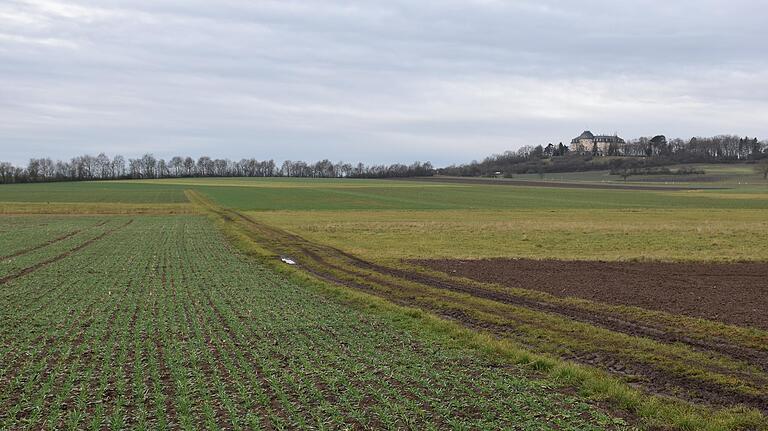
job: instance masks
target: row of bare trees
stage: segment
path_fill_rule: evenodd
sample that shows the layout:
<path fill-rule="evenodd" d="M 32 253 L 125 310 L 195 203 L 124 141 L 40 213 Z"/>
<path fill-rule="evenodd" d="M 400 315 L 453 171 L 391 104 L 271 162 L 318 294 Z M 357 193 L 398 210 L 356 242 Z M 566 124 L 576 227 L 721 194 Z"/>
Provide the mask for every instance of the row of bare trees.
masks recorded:
<path fill-rule="evenodd" d="M 664 135 L 658 135 L 651 138 L 643 137 L 629 141 L 622 145 L 617 155 L 654 157 L 673 156 L 687 156 L 692 158 L 705 159 L 716 161 L 730 161 L 756 159 L 760 159 L 768 155 L 768 141 L 760 141 L 755 137 L 751 138 L 734 135 L 720 135 L 709 137 L 694 137 L 686 141 L 679 138 L 672 139 L 668 141 Z"/>
<path fill-rule="evenodd" d="M 200 157 L 196 160 L 188 156 L 175 156 L 168 160 L 157 158 L 150 154 L 146 154 L 139 158 L 131 158 L 127 159 L 119 154 L 111 158 L 102 152 L 96 156 L 86 155 L 75 157 L 69 161 L 53 160 L 49 158 L 31 158 L 26 167 L 13 165 L 7 162 L 0 162 L 0 183 L 98 180 L 117 179 L 147 179 L 185 177 L 275 177 L 338 178 L 389 178 L 433 175 L 434 169 L 430 162 L 415 162 L 409 165 L 398 164 L 384 165 L 367 165 L 360 163 L 354 165 L 342 162 L 332 162 L 327 159 L 312 163 L 286 160 L 279 166 L 272 160 L 243 159 L 236 161 L 225 159 L 213 159 L 207 156 Z"/>

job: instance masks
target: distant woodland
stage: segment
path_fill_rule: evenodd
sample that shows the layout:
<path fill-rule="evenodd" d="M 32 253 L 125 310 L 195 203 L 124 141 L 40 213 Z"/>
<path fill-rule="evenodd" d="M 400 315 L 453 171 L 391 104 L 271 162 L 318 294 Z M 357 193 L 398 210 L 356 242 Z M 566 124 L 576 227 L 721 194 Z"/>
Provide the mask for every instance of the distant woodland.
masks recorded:
<path fill-rule="evenodd" d="M 119 154 L 111 158 L 102 152 L 96 156 L 86 155 L 75 157 L 68 161 L 54 161 L 49 158 L 31 158 L 27 166 L 18 166 L 5 162 L 0 162 L 0 183 L 101 180 L 116 179 L 146 179 L 192 177 L 295 177 L 318 178 L 387 178 L 425 176 L 433 174 L 434 169 L 430 162 L 415 162 L 409 165 L 400 164 L 382 165 L 365 165 L 361 163 L 354 165 L 342 162 L 334 163 L 328 160 L 311 163 L 287 160 L 278 165 L 272 160 L 243 159 L 239 161 L 232 161 L 228 159 L 215 159 L 205 156 L 194 159 L 192 157 L 176 156 L 167 161 L 149 154 L 136 158 L 127 159 Z"/>

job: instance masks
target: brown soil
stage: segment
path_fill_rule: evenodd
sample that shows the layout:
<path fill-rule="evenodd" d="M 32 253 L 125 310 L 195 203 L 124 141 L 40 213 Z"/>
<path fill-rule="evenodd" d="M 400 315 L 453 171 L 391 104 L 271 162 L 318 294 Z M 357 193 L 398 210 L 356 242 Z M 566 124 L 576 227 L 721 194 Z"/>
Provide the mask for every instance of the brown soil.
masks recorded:
<path fill-rule="evenodd" d="M 489 291 L 458 283 L 447 282 L 424 274 L 387 268 L 357 260 L 355 265 L 371 269 L 376 268 L 389 275 L 425 284 L 431 287 L 467 293 L 484 298 L 568 316 L 576 320 L 632 335 L 647 337 L 666 342 L 682 342 L 703 349 L 731 355 L 735 358 L 749 361 L 761 368 L 768 369 L 768 358 L 764 352 L 728 344 L 727 340 L 715 339 L 708 341 L 697 340 L 605 315 L 588 315 L 582 311 L 548 304 L 512 295 Z M 768 395 L 746 395 L 729 388 L 676 375 L 646 364 L 614 358 L 605 352 L 573 352 L 563 358 L 604 368 L 613 374 L 626 377 L 652 393 L 677 397 L 695 402 L 706 402 L 724 406 L 741 404 L 758 408 L 764 412 L 768 401 Z M 468 327 L 513 338 L 516 330 L 514 326 L 498 325 L 475 319 L 461 310 L 434 308 L 426 307 L 433 313 L 459 322 Z M 305 267 L 310 272 L 321 279 L 359 289 L 381 296 L 382 292 L 371 289 L 367 286 L 348 281 Z M 414 301 L 382 294 L 395 303 L 407 306 L 425 306 Z M 399 286 L 376 278 L 377 283 L 394 288 Z M 351 271 L 325 262 L 328 266 L 340 271 L 355 274 Z M 313 259 L 323 259 L 315 255 Z"/>
<path fill-rule="evenodd" d="M 768 329 L 768 263 L 737 263 L 727 264 L 705 263 L 646 263 L 509 259 L 484 259 L 480 260 L 420 260 L 415 263 L 453 275 L 513 287 L 543 291 L 560 297 L 575 297 L 612 304 L 628 305 L 720 321 L 733 324 Z"/>

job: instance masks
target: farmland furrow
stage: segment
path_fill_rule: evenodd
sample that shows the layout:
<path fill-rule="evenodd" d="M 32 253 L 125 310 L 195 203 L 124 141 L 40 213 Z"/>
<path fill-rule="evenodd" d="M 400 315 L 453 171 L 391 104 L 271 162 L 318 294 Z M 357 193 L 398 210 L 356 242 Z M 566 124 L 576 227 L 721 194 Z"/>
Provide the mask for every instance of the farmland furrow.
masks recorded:
<path fill-rule="evenodd" d="M 51 336 L 46 339 L 34 353 L 26 357 L 26 362 L 23 355 L 18 355 L 11 366 L 4 371 L 4 379 L 8 384 L 10 395 L 7 404 L 17 406 L 20 399 L 29 396 L 29 391 L 32 383 L 45 381 L 58 372 L 58 365 L 63 356 L 67 356 L 71 353 L 72 349 L 63 350 L 65 346 L 72 344 L 76 349 L 82 342 L 83 334 L 94 320 L 87 320 L 84 324 L 80 324 L 79 318 L 72 321 L 62 337 Z M 95 302 L 91 302 L 79 316 L 85 317 L 95 306 Z M 23 390 L 16 382 L 21 378 L 22 382 L 27 382 Z M 54 380 L 49 382 L 50 386 L 54 384 Z M 43 398 L 47 395 L 43 392 Z"/>
<path fill-rule="evenodd" d="M 134 248 L 127 258 L 117 266 L 123 270 L 114 273 L 125 272 L 125 278 L 117 277 L 120 282 L 107 292 L 108 296 L 112 300 L 105 310 L 107 325 L 103 331 L 92 340 L 93 345 L 97 352 L 93 357 L 94 367 L 87 386 L 88 401 L 83 411 L 83 420 L 89 420 L 89 428 L 100 428 L 105 426 L 109 421 L 107 412 L 113 408 L 112 403 L 116 397 L 115 370 L 120 347 L 120 341 L 123 337 L 123 332 L 130 315 L 130 295 L 141 282 L 132 276 L 131 268 L 149 268 L 141 263 L 142 252 L 141 248 Z"/>
<path fill-rule="evenodd" d="M 113 229 L 111 229 L 95 237 L 90 239 L 79 245 L 63 253 L 23 269 L 14 274 L 0 278 L 0 285 L 8 283 L 8 282 L 29 274 L 41 268 L 63 259 L 87 247 L 122 228 L 126 227 L 134 221 L 130 220 L 124 224 Z"/>
<path fill-rule="evenodd" d="M 712 351 L 754 364 L 768 371 L 768 348 L 759 349 L 733 343 L 722 337 L 710 334 L 705 338 L 692 336 L 672 326 L 648 321 L 635 320 L 610 309 L 586 308 L 553 298 L 550 302 L 513 293 L 487 285 L 464 283 L 449 276 L 443 278 L 422 273 L 375 265 L 371 267 L 381 273 L 389 274 L 399 278 L 428 285 L 442 289 L 465 293 L 482 298 L 521 306 L 566 316 L 574 320 L 588 323 L 618 332 L 645 337 L 669 343 L 681 343 L 703 351 Z"/>
<path fill-rule="evenodd" d="M 270 385 L 261 357 L 278 357 L 278 363 L 284 363 L 286 358 L 273 337 L 266 338 L 262 337 L 269 334 L 257 334 L 248 323 L 247 317 L 232 300 L 233 298 L 226 296 L 223 299 L 229 309 L 234 310 L 234 316 L 248 332 L 247 336 L 240 331 L 235 331 L 221 310 L 209 296 L 209 304 L 234 345 L 238 348 L 238 353 L 242 353 L 248 367 L 255 367 L 258 383 L 263 393 L 267 394 L 268 404 L 273 415 L 282 416 L 280 422 L 290 423 L 288 417 L 283 414 L 285 409 L 281 407 L 281 401 Z M 321 385 L 314 381 L 310 383 L 308 390 L 313 393 L 315 398 L 320 397 L 327 401 L 330 394 L 323 390 Z M 251 346 L 260 346 L 265 351 L 255 353 L 251 352 Z M 297 403 L 295 394 L 291 399 L 292 404 Z M 272 429 L 272 425 L 268 420 L 265 424 Z"/>
<path fill-rule="evenodd" d="M 202 339 L 205 347 L 203 353 L 208 363 L 207 368 L 211 370 L 218 390 L 218 397 L 223 406 L 223 410 L 220 414 L 226 413 L 235 428 L 241 428 L 240 418 L 244 417 L 246 412 L 240 401 L 233 398 L 240 393 L 235 386 L 235 382 L 239 381 L 243 378 L 232 366 L 230 356 L 225 349 L 222 339 L 223 333 L 219 332 L 221 322 L 215 320 L 210 316 L 211 308 L 206 307 L 205 300 L 210 299 L 204 291 L 202 301 L 195 302 L 197 321 L 200 326 Z"/>
<path fill-rule="evenodd" d="M 275 364 L 269 367 L 289 373 L 295 366 L 290 364 L 291 360 L 280 347 L 279 339 L 285 340 L 289 339 L 297 343 L 306 343 L 307 347 L 313 345 L 303 332 L 289 335 L 284 333 L 279 337 L 268 332 L 257 333 L 248 322 L 249 315 L 242 311 L 236 311 L 234 319 L 238 319 L 248 332 L 248 336 L 241 342 L 237 344 L 241 351 L 247 356 L 249 364 L 256 364 L 261 362 L 262 357 L 275 358 Z M 333 409 L 334 396 L 328 391 L 328 386 L 309 375 L 306 381 L 300 377 L 290 386 L 300 393 L 306 390 L 311 401 L 305 401 L 302 405 L 322 405 L 321 410 Z M 274 411 L 281 412 L 280 404 L 269 385 L 262 379 L 264 391 L 270 394 L 271 403 Z M 226 296 L 224 300 L 230 309 L 235 310 L 240 308 L 232 302 L 234 298 Z M 302 358 L 309 358 L 318 351 L 310 349 L 303 352 Z M 260 346 L 263 350 L 253 355 L 248 347 L 249 346 Z M 329 350 L 328 345 L 318 346 L 317 350 L 333 352 L 336 346 Z M 226 320 L 219 308 L 213 305 L 212 309 L 217 310 L 222 319 Z M 296 401 L 297 393 L 290 398 Z M 353 415 L 344 416 L 349 420 Z M 261 365 L 259 369 L 263 370 L 265 366 Z M 329 369 L 337 369 L 334 365 Z M 307 368 L 298 367 L 303 370 Z"/>
<path fill-rule="evenodd" d="M 103 328 L 95 332 L 88 341 L 88 349 L 83 351 L 78 359 L 81 364 L 89 364 L 89 374 L 83 377 L 82 391 L 87 399 L 96 394 L 98 381 L 103 372 L 104 356 L 104 346 L 109 344 L 110 338 L 115 336 L 115 317 L 127 292 L 130 288 L 130 283 L 123 291 L 120 296 L 116 296 L 116 300 L 112 302 L 107 301 L 102 313 L 107 313 L 111 307 L 112 310 L 103 324 Z M 87 404 L 77 406 L 77 412 L 80 416 L 74 424 L 75 419 L 62 416 L 59 425 L 60 429 L 66 426 L 72 428 L 89 417 L 93 417 L 86 413 L 91 405 Z M 65 406 L 74 403 L 77 395 L 73 393 L 64 402 Z M 110 291 L 117 291 L 122 280 L 115 280 Z M 73 373 L 79 370 L 75 367 L 71 367 Z M 72 410 L 65 407 L 64 411 Z M 129 262 L 134 257 L 130 256 Z"/>
<path fill-rule="evenodd" d="M 596 365 L 618 375 L 632 377 L 635 381 L 637 376 L 644 376 L 640 382 L 646 389 L 656 393 L 680 397 L 693 401 L 704 399 L 716 404 L 725 406 L 739 403 L 763 410 L 768 403 L 768 396 L 760 394 L 761 381 L 765 382 L 760 376 L 712 364 L 706 365 L 708 358 L 702 357 L 688 366 L 704 366 L 706 371 L 716 377 L 720 375 L 728 375 L 740 378 L 739 389 L 733 389 L 730 385 L 718 384 L 705 379 L 688 377 L 666 370 L 646 361 L 638 361 L 635 357 L 636 351 L 629 355 L 616 355 L 591 342 L 587 339 L 581 340 L 589 345 L 589 350 L 579 352 L 577 345 L 573 346 L 576 350 L 566 355 L 559 355 L 590 365 Z M 322 274 L 328 280 L 354 287 L 359 286 L 368 292 L 382 296 L 402 305 L 422 307 L 442 316 L 480 330 L 494 332 L 502 336 L 513 338 L 532 349 L 545 348 L 543 340 L 561 331 L 556 327 L 548 327 L 541 316 L 524 318 L 518 313 L 502 313 L 495 311 L 490 312 L 503 317 L 508 322 L 503 325 L 493 324 L 485 320 L 469 318 L 460 305 L 458 309 L 446 309 L 443 305 L 417 299 L 421 291 L 411 289 L 411 293 L 406 295 L 403 285 L 392 283 L 367 275 L 366 283 L 372 282 L 389 288 L 384 290 L 372 288 L 368 285 Z M 529 327 L 528 332 L 534 332 L 535 345 L 525 338 L 520 338 L 518 333 L 522 327 Z M 563 347 L 562 338 L 552 339 L 549 350 L 557 352 Z M 344 267 L 326 266 L 356 277 L 361 275 Z M 580 339 L 570 328 L 562 334 L 572 340 Z M 673 360 L 688 362 L 687 356 L 669 357 Z M 652 356 L 656 354 L 656 348 L 651 348 L 647 354 Z M 749 388 L 750 392 L 742 391 L 741 387 Z M 657 380 L 665 383 L 657 386 Z M 593 360 L 604 357 L 604 361 Z M 393 288 L 399 294 L 393 295 Z M 539 329 L 543 329 L 547 332 L 542 333 Z M 632 374 L 625 371 L 634 370 Z M 607 347 L 614 346 L 609 343 Z"/>
<path fill-rule="evenodd" d="M 446 425 L 442 418 L 436 413 L 436 409 L 429 400 L 437 398 L 434 391 L 435 387 L 430 387 L 422 382 L 419 375 L 404 374 L 400 380 L 383 372 L 379 369 L 373 368 L 365 371 L 373 373 L 372 378 L 368 380 L 364 383 L 358 380 L 355 384 L 371 386 L 375 387 L 377 392 L 386 392 L 382 395 L 387 401 L 391 402 L 404 397 L 412 401 L 417 399 L 420 408 L 426 411 L 428 415 L 431 415 L 431 421 L 440 427 Z M 358 353 L 349 351 L 344 344 L 344 343 L 330 327 L 321 326 L 319 328 L 321 332 L 326 334 L 342 348 L 345 349 L 345 356 L 353 361 L 364 362 Z M 412 345 L 410 349 L 415 350 L 418 346 Z M 322 351 L 318 347 L 317 351 Z"/>
<path fill-rule="evenodd" d="M 228 338 L 231 348 L 225 350 L 230 365 L 238 364 L 241 370 L 245 368 L 252 369 L 254 375 L 250 376 L 246 375 L 240 375 L 236 377 L 248 380 L 251 384 L 255 379 L 260 392 L 266 396 L 267 405 L 254 406 L 259 410 L 259 423 L 267 429 L 272 429 L 272 425 L 269 420 L 268 413 L 266 409 L 271 408 L 274 415 L 284 411 L 275 395 L 271 391 L 268 381 L 264 377 L 265 373 L 258 362 L 255 359 L 248 344 L 259 340 L 249 339 L 250 343 L 241 341 L 242 337 L 242 333 L 234 331 L 222 314 L 218 307 L 214 304 L 210 296 L 206 294 L 206 299 L 210 310 L 212 310 L 224 335 Z M 255 389 L 251 387 L 251 392 Z"/>
<path fill-rule="evenodd" d="M 285 400 L 280 397 L 270 383 L 270 375 L 266 371 L 263 365 L 263 357 L 252 353 L 249 345 L 261 338 L 252 333 L 248 343 L 245 343 L 241 351 L 248 359 L 247 366 L 250 368 L 255 368 L 254 373 L 262 392 L 267 396 L 269 406 L 262 406 L 269 409 L 268 416 L 266 413 L 259 421 L 269 429 L 273 427 L 269 415 L 277 419 L 277 422 L 287 426 L 292 423 L 286 412 L 297 411 L 292 404 L 284 405 Z M 198 275 L 205 277 L 205 273 L 196 270 L 193 262 L 189 262 L 189 266 L 188 271 L 181 272 L 183 274 Z M 224 328 L 232 343 L 239 344 L 236 338 L 233 337 L 234 332 L 228 324 L 224 327 L 225 322 L 220 321 Z M 212 305 L 212 301 L 206 289 L 200 289 L 203 295 Z M 222 312 L 217 308 L 211 308 L 218 317 Z M 209 255 L 203 250 L 194 250 L 201 255 Z"/>
<path fill-rule="evenodd" d="M 184 319 L 188 332 L 187 339 L 191 342 L 194 349 L 190 351 L 190 367 L 193 371 L 193 376 L 196 382 L 196 386 L 204 402 L 202 405 L 204 418 L 198 416 L 198 426 L 202 428 L 216 428 L 221 429 L 225 424 L 224 418 L 227 414 L 226 410 L 216 395 L 215 384 L 217 377 L 214 371 L 215 365 L 205 353 L 206 347 L 201 327 L 201 322 L 199 314 L 190 309 L 190 304 L 194 304 L 197 300 L 192 295 L 189 289 L 184 289 L 185 297 L 182 304 Z M 190 270 L 194 273 L 194 269 Z"/>
<path fill-rule="evenodd" d="M 165 417 L 165 423 L 161 424 L 168 428 L 175 427 L 178 423 L 178 419 L 174 401 L 176 397 L 175 384 L 173 380 L 172 375 L 167 363 L 165 349 L 162 341 L 161 328 L 163 334 L 168 330 L 163 319 L 161 318 L 156 299 L 153 303 L 152 311 L 153 323 L 153 334 L 151 342 L 154 347 L 154 353 L 157 364 L 157 375 L 152 377 L 156 392 L 161 393 L 164 400 L 162 404 L 163 411 L 158 405 L 158 416 Z M 161 294 L 164 299 L 175 299 L 176 294 L 173 277 L 168 275 L 168 268 L 170 264 L 168 260 L 168 253 L 163 255 L 161 278 Z"/>
<path fill-rule="evenodd" d="M 66 234 L 44 242 L 40 244 L 20 250 L 10 254 L 4 256 L 0 256 L 0 260 L 4 260 L 20 256 L 67 239 L 78 234 L 84 230 L 82 229 L 76 229 L 78 230 L 71 231 Z"/>
<path fill-rule="evenodd" d="M 55 290 L 63 284 L 65 284 L 65 280 L 61 278 L 56 278 L 53 283 L 46 283 L 43 285 L 38 285 L 34 283 L 17 283 L 14 289 L 2 289 L 2 300 L 9 305 L 11 305 L 27 311 L 31 305 L 43 298 L 49 293 Z M 34 262 L 32 266 L 42 263 L 40 262 Z M 81 243 L 76 246 L 84 245 Z M 59 256 L 61 253 L 57 253 Z"/>
<path fill-rule="evenodd" d="M 654 393 L 667 395 L 693 401 L 705 402 L 723 406 L 741 404 L 764 410 L 768 399 L 765 394 L 740 392 L 736 387 L 730 387 L 683 375 L 674 374 L 667 371 L 607 350 L 593 351 L 571 351 L 559 354 L 565 358 L 583 364 L 599 366 L 613 373 L 627 378 L 635 384 L 641 385 Z M 513 339 L 532 348 L 537 347 L 529 344 L 529 338 L 519 335 L 532 329 L 530 321 L 509 319 L 503 324 L 492 324 L 486 320 L 474 318 L 459 310 L 447 310 L 435 309 L 434 312 L 478 330 L 487 331 Z M 547 339 L 542 335 L 537 335 L 538 346 L 549 344 L 553 351 L 562 346 L 554 339 Z"/>
<path fill-rule="evenodd" d="M 89 329 L 94 320 L 93 316 L 93 310 L 102 299 L 94 294 L 77 298 L 78 304 L 83 303 L 80 309 L 64 302 L 58 302 L 57 307 L 69 307 L 63 322 L 68 322 L 68 327 L 62 335 L 53 335 L 46 337 L 42 334 L 29 344 L 36 347 L 36 351 L 31 355 L 23 356 L 20 352 L 14 359 L 8 358 L 9 367 L 5 368 L 3 372 L 4 380 L 10 382 L 16 379 L 19 374 L 39 357 L 49 357 L 52 362 L 59 363 L 55 355 L 51 356 L 52 349 L 63 342 L 72 342 L 76 329 L 80 328 L 80 337 Z M 88 315 L 92 315 L 82 325 L 80 321 Z M 113 279 L 113 289 L 117 286 L 119 279 Z M 54 313 L 54 309 L 49 308 L 44 310 L 49 314 Z M 118 267 L 118 262 L 111 262 L 112 267 Z M 114 320 L 110 318 L 106 322 L 109 326 Z M 73 288 L 74 284 L 70 283 L 69 288 Z M 48 368 L 46 372 L 52 371 Z"/>
<path fill-rule="evenodd" d="M 182 301 L 187 328 L 191 331 L 189 339 L 194 345 L 196 354 L 192 357 L 195 377 L 199 388 L 205 401 L 204 410 L 206 429 L 215 427 L 221 429 L 226 423 L 226 417 L 230 415 L 225 406 L 229 400 L 227 395 L 218 390 L 221 383 L 216 361 L 211 351 L 212 347 L 206 338 L 205 332 L 206 328 L 206 322 L 203 318 L 203 310 L 199 308 L 200 299 L 194 296 L 192 286 L 188 286 L 183 291 L 186 299 Z M 195 276 L 198 272 L 193 261 L 186 262 L 181 274 Z"/>

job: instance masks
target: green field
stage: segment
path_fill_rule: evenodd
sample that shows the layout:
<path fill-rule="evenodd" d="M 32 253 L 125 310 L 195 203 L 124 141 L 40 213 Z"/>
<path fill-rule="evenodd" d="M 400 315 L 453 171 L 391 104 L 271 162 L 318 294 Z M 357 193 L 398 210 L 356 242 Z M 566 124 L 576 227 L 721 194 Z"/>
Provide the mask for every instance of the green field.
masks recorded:
<path fill-rule="evenodd" d="M 287 230 L 317 242 L 325 243 L 369 259 L 391 261 L 406 258 L 451 258 L 468 259 L 506 257 L 543 259 L 594 260 L 620 261 L 633 260 L 690 261 L 768 261 L 768 221 L 765 210 L 683 210 L 649 209 L 645 210 L 615 209 L 594 210 L 590 209 L 541 210 L 475 210 L 415 211 L 380 210 L 370 211 L 265 211 L 247 213 L 253 218 Z"/>
<path fill-rule="evenodd" d="M 118 182 L 70 182 L 35 184 L 6 184 L 0 187 L 0 202 L 27 203 L 126 203 L 133 204 L 148 203 L 165 204 L 186 202 L 183 192 L 184 188 L 177 186 L 164 186 L 150 185 L 138 182 Z"/>
<path fill-rule="evenodd" d="M 398 181 L 380 181 L 350 180 L 350 185 L 342 185 L 337 181 L 311 180 L 312 187 L 307 187 L 307 181 L 295 180 L 276 182 L 272 180 L 254 181 L 248 186 L 239 184 L 234 187 L 213 186 L 207 180 L 202 180 L 187 186 L 203 192 L 223 206 L 249 211 L 292 210 L 420 210 L 495 209 L 521 210 L 528 209 L 667 209 L 688 208 L 711 209 L 768 209 L 768 198 L 762 190 L 742 189 L 740 193 L 729 190 L 654 191 L 570 189 L 534 187 L 439 183 L 417 183 Z"/>
<path fill-rule="evenodd" d="M 668 175 L 640 175 L 630 176 L 626 181 L 618 175 L 611 175 L 609 170 L 578 172 L 551 173 L 544 175 L 543 180 L 550 181 L 604 182 L 638 184 L 643 184 L 647 182 L 654 182 L 671 184 L 676 183 L 704 184 L 713 186 L 722 185 L 736 185 L 766 187 L 768 183 L 760 174 L 756 173 L 752 165 L 742 164 L 683 164 L 664 167 L 674 171 L 683 168 L 704 171 L 704 174 Z M 513 176 L 513 180 L 542 180 L 541 174 L 519 174 Z"/>
<path fill-rule="evenodd" d="M 665 191 L 576 189 L 405 181 L 257 179 L 229 178 L 17 185 L 0 187 L 0 238 L 0 429 L 512 429 L 766 429 L 766 420 L 760 404 L 768 390 L 768 372 L 761 361 L 768 356 L 768 331 L 649 309 L 608 304 L 461 279 L 416 267 L 404 259 L 508 257 L 624 261 L 767 261 L 768 197 L 756 186 L 737 186 L 724 190 Z M 721 398 L 691 397 L 684 392 L 701 388 Z M 298 267 L 286 267 L 276 257 L 287 255 L 299 261 Z M 672 387 L 657 387 L 648 376 L 669 381 Z M 636 370 L 634 374 L 616 373 L 617 363 Z M 600 318 L 636 329 L 599 324 Z"/>
<path fill-rule="evenodd" d="M 322 297 L 317 291 L 290 282 L 232 249 L 205 217 L 82 217 L 64 218 L 34 217 L 2 219 L 2 229 L 35 229 L 44 223 L 51 228 L 34 240 L 3 234 L 4 250 L 23 250 L 31 244 L 70 231 L 83 230 L 69 240 L 28 253 L 0 269 L 2 313 L 2 376 L 0 428 L 13 429 L 43 425 L 74 429 L 169 429 L 247 429 L 305 427 L 336 429 L 351 426 L 394 428 L 406 427 L 497 428 L 515 424 L 531 430 L 555 426 L 576 429 L 596 429 L 623 424 L 574 396 L 564 396 L 520 367 L 501 367 L 459 349 L 442 347 L 439 337 L 402 328 L 402 323 L 347 308 Z M 69 252 L 65 257 L 12 280 L 22 269 Z"/>

